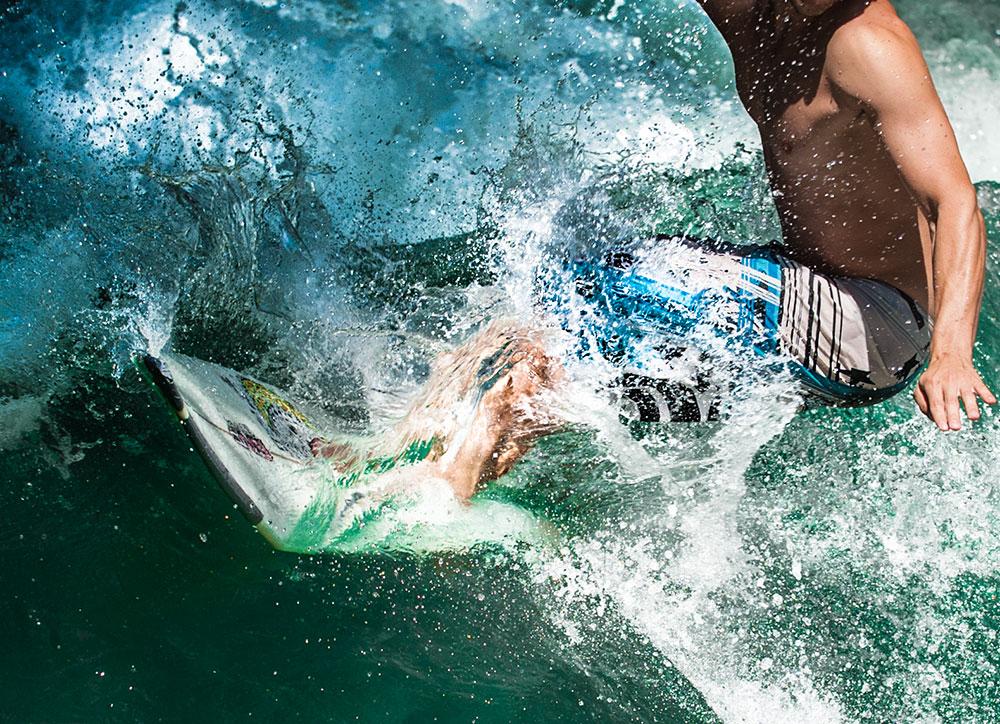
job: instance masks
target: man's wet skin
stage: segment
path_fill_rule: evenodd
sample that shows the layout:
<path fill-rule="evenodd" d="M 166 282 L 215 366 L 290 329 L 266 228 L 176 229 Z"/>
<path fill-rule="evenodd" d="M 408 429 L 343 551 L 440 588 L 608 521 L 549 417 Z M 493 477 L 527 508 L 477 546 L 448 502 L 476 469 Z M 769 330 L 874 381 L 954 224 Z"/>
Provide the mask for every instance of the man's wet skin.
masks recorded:
<path fill-rule="evenodd" d="M 399 452 L 416 440 L 436 441 L 428 458 L 409 468 L 414 477 L 432 477 L 446 480 L 459 500 L 467 500 L 487 483 L 507 473 L 543 436 L 555 432 L 564 424 L 559 409 L 562 363 L 546 352 L 539 333 L 515 322 L 500 319 L 487 325 L 460 346 L 437 357 L 429 379 L 403 418 L 382 441 L 382 450 Z M 340 470 L 359 462 L 358 452 L 349 445 L 318 440 L 312 445 L 313 455 L 327 459 Z"/>
<path fill-rule="evenodd" d="M 889 6 L 867 0 L 849 0 L 814 19 L 793 11 L 776 18 L 775 2 L 757 5 L 752 33 L 758 43 L 748 49 L 743 42 L 733 49 L 738 91 L 745 108 L 759 127 L 768 172 L 789 256 L 820 272 L 844 276 L 875 277 L 904 291 L 925 309 L 929 308 L 929 282 L 925 251 L 931 245 L 926 219 L 913 200 L 863 106 L 830 83 L 827 51 L 837 31 L 863 13 L 880 16 L 875 20 L 901 34 L 909 32 Z"/>
<path fill-rule="evenodd" d="M 498 379 L 484 392 L 473 420 L 453 458 L 443 468 L 442 473 L 460 499 L 468 499 L 483 485 L 504 475 L 528 452 L 541 437 L 556 431 L 562 423 L 547 395 L 552 393 L 562 374 L 559 361 L 548 355 L 538 341 L 521 338 L 507 351 L 509 357 Z"/>
<path fill-rule="evenodd" d="M 915 38 L 887 0 L 699 0 L 726 40 L 733 54 L 739 96 L 760 131 L 764 155 L 784 238 L 784 254 L 822 273 L 879 280 L 904 291 L 936 319 L 930 363 L 914 394 L 919 407 L 943 429 L 960 429 L 959 399 L 971 420 L 980 417 L 976 397 L 992 405 L 995 400 L 970 362 L 984 279 L 985 233 L 974 190 Z"/>

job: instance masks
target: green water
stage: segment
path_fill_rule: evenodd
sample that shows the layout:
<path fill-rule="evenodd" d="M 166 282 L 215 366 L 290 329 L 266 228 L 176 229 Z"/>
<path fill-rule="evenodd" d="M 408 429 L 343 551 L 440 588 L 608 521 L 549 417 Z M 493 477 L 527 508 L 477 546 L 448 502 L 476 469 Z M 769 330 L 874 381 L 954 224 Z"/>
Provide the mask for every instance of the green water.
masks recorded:
<path fill-rule="evenodd" d="M 390 555 L 301 556 L 273 551 L 228 504 L 169 417 L 155 406 L 139 410 L 101 443 L 106 457 L 89 456 L 74 465 L 71 480 L 60 477 L 40 455 L 25 452 L 7 459 L 13 479 L 32 481 L 18 496 L 5 493 L 3 621 L 4 711 L 11 721 L 212 721 L 262 718 L 271 721 L 630 721 L 714 721 L 701 699 L 623 619 L 611 615 L 612 629 L 599 635 L 615 646 L 573 650 L 540 602 L 526 562 L 519 555 L 501 552 L 436 556 Z M 158 456 L 153 460 L 140 449 L 155 439 Z"/>

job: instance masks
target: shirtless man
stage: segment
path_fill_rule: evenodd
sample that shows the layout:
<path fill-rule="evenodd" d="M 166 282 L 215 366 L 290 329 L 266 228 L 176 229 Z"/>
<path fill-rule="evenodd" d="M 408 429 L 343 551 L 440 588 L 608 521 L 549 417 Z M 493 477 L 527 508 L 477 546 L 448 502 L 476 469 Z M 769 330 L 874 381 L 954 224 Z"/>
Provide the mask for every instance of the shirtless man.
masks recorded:
<path fill-rule="evenodd" d="M 596 321 L 590 337 L 608 336 L 617 345 L 608 358 L 623 358 L 621 326 L 608 323 L 615 318 L 642 325 L 644 299 L 667 300 L 646 315 L 668 338 L 684 339 L 691 324 L 707 316 L 703 307 L 690 307 L 688 321 L 672 315 L 702 287 L 739 312 L 716 331 L 728 338 L 746 340 L 755 352 L 785 359 L 807 398 L 829 404 L 864 405 L 888 398 L 907 386 L 926 364 L 913 393 L 918 407 L 942 430 L 961 429 L 960 403 L 971 421 L 980 418 L 977 398 L 990 405 L 997 401 L 971 363 L 983 287 L 986 243 L 983 217 L 953 133 L 914 37 L 887 0 L 699 0 L 733 52 L 739 96 L 759 129 L 784 239 L 779 247 L 721 247 L 678 238 L 659 242 L 674 249 L 671 263 L 682 268 L 680 283 L 644 276 L 643 265 L 628 254 L 610 252 L 603 262 L 577 262 L 577 291 L 606 306 L 587 318 Z M 430 425 L 444 442 L 425 462 L 464 499 L 509 470 L 539 438 L 559 428 L 558 406 L 551 403 L 559 383 L 558 360 L 547 355 L 539 338 L 525 330 L 496 324 L 437 362 L 435 376 L 400 427 L 410 437 L 428 429 L 429 409 L 448 422 Z M 472 398 L 471 421 L 458 425 L 455 409 Z M 667 419 L 706 419 L 696 405 L 692 417 L 670 415 Z M 709 286 L 685 289 L 692 279 Z"/>
<path fill-rule="evenodd" d="M 981 416 L 976 397 L 991 405 L 997 401 L 971 363 L 983 288 L 986 245 L 984 222 L 953 133 L 916 40 L 888 0 L 698 0 L 732 49 L 739 96 L 760 131 L 768 173 L 784 235 L 783 254 L 815 271 L 839 277 L 877 279 L 905 293 L 935 320 L 927 365 L 913 393 L 918 407 L 943 430 L 961 429 L 960 400 L 970 421 Z"/>
<path fill-rule="evenodd" d="M 675 256 L 673 261 L 717 281 L 746 313 L 722 334 L 753 339 L 754 351 L 786 357 L 808 396 L 832 404 L 861 405 L 888 398 L 907 386 L 926 363 L 913 394 L 919 409 L 943 431 L 961 429 L 960 404 L 971 421 L 980 418 L 978 399 L 992 405 L 997 401 L 971 363 L 983 290 L 986 244 L 984 221 L 952 130 L 916 40 L 888 0 L 698 0 L 733 51 L 739 97 L 759 128 L 769 177 L 783 232 L 783 244 L 772 249 L 691 249 Z M 463 497 L 510 468 L 538 436 L 554 429 L 551 416 L 531 415 L 532 398 L 549 385 L 526 361 L 481 407 L 476 434 L 466 439 L 459 455 L 464 486 L 453 484 Z M 615 315 L 614 295 L 622 297 L 622 316 L 637 316 L 636 299 L 671 295 L 675 288 L 642 276 L 641 266 L 612 253 L 584 284 L 603 288 L 594 298 L 610 299 L 598 327 Z M 552 364 L 539 346 L 532 346 L 535 368 L 548 370 Z M 673 330 L 666 322 L 667 335 L 684 338 L 683 323 Z M 662 309 L 650 314 L 663 329 Z M 499 456 L 503 466 L 482 464 Z"/>

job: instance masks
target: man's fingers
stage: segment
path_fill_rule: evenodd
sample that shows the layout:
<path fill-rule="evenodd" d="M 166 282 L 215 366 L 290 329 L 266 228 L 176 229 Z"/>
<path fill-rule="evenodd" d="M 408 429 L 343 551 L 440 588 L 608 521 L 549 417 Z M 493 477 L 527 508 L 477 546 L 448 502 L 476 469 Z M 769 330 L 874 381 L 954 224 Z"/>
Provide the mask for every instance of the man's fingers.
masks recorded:
<path fill-rule="evenodd" d="M 943 431 L 960 430 L 962 426 L 962 407 L 968 420 L 978 420 L 982 413 L 980 402 L 990 405 L 997 404 L 997 399 L 985 384 L 975 369 L 968 367 L 964 370 L 930 369 L 922 375 L 913 391 L 914 399 L 921 412 L 929 418 Z"/>
<path fill-rule="evenodd" d="M 946 431 L 949 429 L 948 416 L 943 396 L 939 388 L 928 393 L 929 416 L 942 431 Z"/>
<path fill-rule="evenodd" d="M 948 428 L 956 431 L 961 429 L 961 412 L 959 404 L 959 394 L 955 391 L 949 391 L 945 396 L 945 404 L 947 416 L 947 420 Z"/>
<path fill-rule="evenodd" d="M 991 405 L 996 404 L 997 399 L 981 379 L 978 379 L 975 385 L 975 393 L 987 404 Z"/>
<path fill-rule="evenodd" d="M 967 390 L 962 393 L 962 400 L 965 410 L 966 415 L 969 420 L 977 420 L 980 416 L 980 411 L 977 402 L 976 392 L 973 390 Z"/>

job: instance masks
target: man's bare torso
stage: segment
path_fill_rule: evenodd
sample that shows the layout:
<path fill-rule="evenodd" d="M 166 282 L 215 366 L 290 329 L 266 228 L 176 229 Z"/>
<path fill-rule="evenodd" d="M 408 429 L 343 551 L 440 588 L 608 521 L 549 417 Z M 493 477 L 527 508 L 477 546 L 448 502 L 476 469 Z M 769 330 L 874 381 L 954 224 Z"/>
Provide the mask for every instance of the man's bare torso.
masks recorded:
<path fill-rule="evenodd" d="M 864 25 L 875 23 L 916 42 L 887 0 L 844 2 L 805 32 L 794 18 L 790 23 L 775 19 L 774 4 L 783 0 L 747 0 L 739 13 L 732 16 L 724 32 L 733 52 L 739 96 L 760 130 L 766 163 L 789 256 L 817 270 L 836 275 L 878 279 L 902 290 L 933 313 L 929 290 L 930 233 L 926 218 L 914 200 L 864 108 L 832 83 L 828 49 L 833 53 L 838 44 L 851 43 L 851 34 L 865 31 Z"/>

